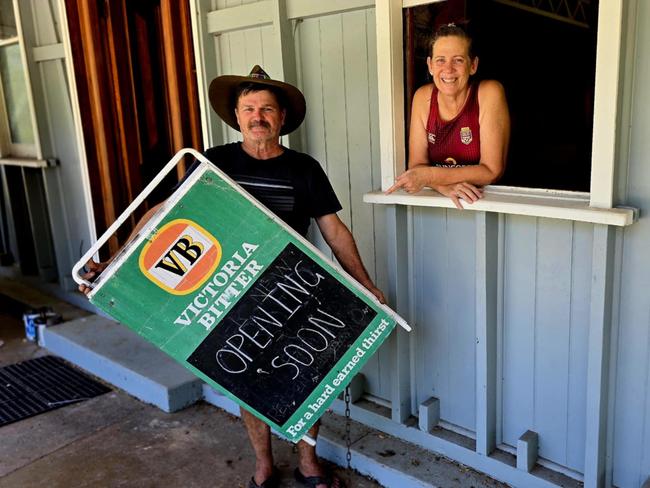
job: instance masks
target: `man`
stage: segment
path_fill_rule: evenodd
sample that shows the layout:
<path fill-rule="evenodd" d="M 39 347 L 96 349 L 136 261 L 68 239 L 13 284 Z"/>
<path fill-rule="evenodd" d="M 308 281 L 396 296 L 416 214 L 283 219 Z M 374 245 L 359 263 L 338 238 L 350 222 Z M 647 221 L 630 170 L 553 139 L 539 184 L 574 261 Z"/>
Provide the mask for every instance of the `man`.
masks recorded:
<path fill-rule="evenodd" d="M 248 76 L 221 76 L 212 81 L 209 92 L 210 101 L 214 111 L 229 125 L 242 133 L 242 142 L 210 148 L 205 154 L 212 162 L 299 233 L 305 237 L 312 217 L 314 218 L 325 240 L 344 269 L 384 303 L 384 295 L 374 285 L 363 265 L 351 233 L 336 214 L 341 206 L 325 174 L 317 161 L 307 155 L 282 147 L 279 136 L 293 132 L 302 122 L 305 115 L 305 102 L 303 94 L 290 84 L 270 79 L 261 67 L 255 66 Z M 249 483 L 249 488 L 271 488 L 279 485 L 279 475 L 273 463 L 270 427 L 242 408 L 241 412 L 256 458 L 255 472 Z M 340 479 L 326 475 L 315 453 L 315 448 L 302 441 L 298 443 L 299 464 L 294 473 L 297 480 L 311 488 L 344 487 Z M 91 263 L 87 280 L 103 269 L 106 263 Z M 145 214 L 134 232 L 141 228 L 157 207 Z M 313 438 L 317 438 L 318 428 L 318 423 L 308 433 Z M 81 285 L 80 290 L 84 292 L 90 291 Z M 189 168 L 188 174 L 196 167 Z"/>

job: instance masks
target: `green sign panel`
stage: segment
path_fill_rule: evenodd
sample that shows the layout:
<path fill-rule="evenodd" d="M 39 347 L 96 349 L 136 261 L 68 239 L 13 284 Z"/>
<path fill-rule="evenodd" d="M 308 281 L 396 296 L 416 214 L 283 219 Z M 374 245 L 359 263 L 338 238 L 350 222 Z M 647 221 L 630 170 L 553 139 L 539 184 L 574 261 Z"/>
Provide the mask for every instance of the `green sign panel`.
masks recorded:
<path fill-rule="evenodd" d="M 166 203 L 129 247 L 118 256 L 102 275 L 90 295 L 91 302 L 174 358 L 211 386 L 225 394 L 295 442 L 300 440 L 387 337 L 400 319 L 365 290 L 334 266 L 310 244 L 233 183 L 209 162 L 203 162 Z"/>

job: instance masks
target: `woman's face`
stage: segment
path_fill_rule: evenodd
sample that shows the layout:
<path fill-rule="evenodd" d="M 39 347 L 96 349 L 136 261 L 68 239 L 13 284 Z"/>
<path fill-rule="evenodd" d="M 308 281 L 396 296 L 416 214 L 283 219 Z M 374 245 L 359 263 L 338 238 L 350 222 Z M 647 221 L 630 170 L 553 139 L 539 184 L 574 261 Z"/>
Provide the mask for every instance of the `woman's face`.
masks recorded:
<path fill-rule="evenodd" d="M 470 59 L 468 51 L 469 45 L 469 41 L 463 38 L 456 36 L 446 36 L 440 38 L 434 42 L 432 56 L 427 58 L 427 63 L 435 85 L 440 92 L 451 95 L 458 94 L 467 88 L 470 76 L 476 73 L 478 65 L 478 57 Z"/>

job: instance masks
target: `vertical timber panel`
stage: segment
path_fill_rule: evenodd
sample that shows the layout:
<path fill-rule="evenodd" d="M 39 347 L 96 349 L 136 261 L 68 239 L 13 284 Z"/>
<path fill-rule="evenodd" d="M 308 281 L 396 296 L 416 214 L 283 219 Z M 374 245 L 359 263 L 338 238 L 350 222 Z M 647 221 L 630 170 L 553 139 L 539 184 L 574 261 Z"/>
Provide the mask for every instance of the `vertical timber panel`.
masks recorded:
<path fill-rule="evenodd" d="M 416 316 L 415 321 L 418 326 L 413 330 L 415 346 L 416 401 L 418 405 L 432 396 L 441 399 L 448 397 L 448 383 L 446 379 L 448 375 L 447 359 L 448 330 L 445 326 L 448 322 L 447 300 L 445 291 L 447 287 L 444 278 L 447 274 L 446 252 L 444 241 L 446 230 L 446 209 L 415 208 L 414 213 L 414 262 L 416 305 Z"/>
<path fill-rule="evenodd" d="M 607 412 L 609 361 L 609 349 L 611 322 L 612 287 L 614 238 L 614 229 L 604 225 L 595 225 L 593 245 L 593 273 L 592 278 L 587 390 L 586 431 L 585 470 L 585 486 L 603 488 L 605 480 L 605 462 L 607 422 Z"/>
<path fill-rule="evenodd" d="M 650 151 L 650 138 L 648 132 L 650 125 L 650 32 L 650 3 L 642 0 L 627 1 L 630 11 L 629 31 L 635 33 L 634 45 L 632 66 L 629 72 L 631 109 L 630 119 L 621 121 L 630 127 L 629 155 L 626 179 L 621 181 L 625 186 L 625 203 L 641 209 L 641 217 L 637 223 L 622 232 L 620 290 L 618 294 L 620 303 L 617 319 L 618 327 L 616 339 L 617 345 L 613 399 L 613 425 L 612 468 L 613 484 L 620 487 L 639 486 L 650 476 L 650 305 L 647 298 L 650 287 L 650 261 L 648 250 L 650 239 L 650 220 L 647 213 L 650 208 L 650 167 L 647 162 Z"/>
<path fill-rule="evenodd" d="M 496 448 L 496 418 L 497 320 L 498 246 L 498 215 L 493 213 L 477 212 L 476 217 L 476 401 L 476 449 L 479 454 L 488 455 Z"/>
<path fill-rule="evenodd" d="M 367 48 L 366 41 L 365 11 L 349 12 L 342 15 L 344 59 L 346 111 L 345 116 L 347 123 L 347 166 L 349 178 L 350 198 L 349 206 L 351 215 L 350 220 L 350 228 L 355 238 L 360 255 L 371 277 L 375 275 L 374 235 L 373 230 L 373 205 L 362 201 L 363 194 L 372 191 L 372 162 L 369 150 L 371 144 L 368 90 Z"/>
<path fill-rule="evenodd" d="M 476 260 L 475 237 L 475 222 L 472 215 L 454 210 L 416 209 L 414 221 L 414 234 L 415 250 L 414 265 L 416 296 L 416 322 L 419 326 L 414 330 L 417 404 L 432 396 L 440 399 L 441 420 L 471 432 L 475 431 L 475 346 L 476 331 L 475 310 L 475 264 Z"/>
<path fill-rule="evenodd" d="M 303 132 L 306 144 L 303 150 L 319 161 L 326 173 L 328 172 L 326 142 L 325 122 L 323 92 L 323 81 L 322 72 L 320 19 L 306 19 L 298 24 L 298 34 L 296 38 L 300 60 L 299 64 L 301 68 L 300 77 L 303 83 L 302 90 L 306 100 L 307 109 L 305 121 L 303 123 Z M 311 226 L 309 238 L 325 255 L 331 258 L 332 254 L 319 231 Z"/>
<path fill-rule="evenodd" d="M 589 327 L 591 295 L 592 259 L 593 228 L 592 224 L 579 223 L 573 223 L 573 234 L 571 300 L 571 309 L 569 347 L 569 366 L 567 388 L 568 395 L 567 440 L 567 459 L 566 466 L 578 472 L 584 472 L 585 432 L 586 390 L 588 355 Z"/>
<path fill-rule="evenodd" d="M 390 286 L 388 296 L 395 309 L 408 321 L 410 321 L 409 310 L 410 301 L 408 296 L 409 288 L 409 272 L 408 268 L 409 258 L 409 233 L 413 231 L 408 226 L 410 208 L 394 204 L 388 211 L 388 217 L 389 241 L 388 245 Z M 403 423 L 411 414 L 411 377 L 410 338 L 404 329 L 398 327 L 390 337 L 388 342 L 393 353 L 391 377 L 391 417 L 394 422 Z"/>
<path fill-rule="evenodd" d="M 534 385 L 533 381 L 535 368 L 535 282 L 537 246 L 537 219 L 528 217 L 509 216 L 505 217 L 504 239 L 504 273 L 503 326 L 502 407 L 501 418 L 503 443 L 516 448 L 518 438 L 528 430 L 534 430 Z"/>
<path fill-rule="evenodd" d="M 453 209 L 447 210 L 447 231 L 445 236 L 446 242 L 448 270 L 445 290 L 449 313 L 447 325 L 449 341 L 447 345 L 449 349 L 448 360 L 448 399 L 441 399 L 441 418 L 468 431 L 474 431 L 476 424 L 476 400 L 475 393 L 476 371 L 476 243 L 476 226 L 473 214 Z"/>
<path fill-rule="evenodd" d="M 342 24 L 341 14 L 324 16 L 320 19 L 321 39 L 321 55 L 323 90 L 323 100 L 326 143 L 327 173 L 330 181 L 344 208 L 338 215 L 349 228 L 351 224 L 351 201 L 350 182 L 348 170 L 349 160 L 347 149 L 348 126 L 344 116 L 346 112 L 344 59 L 343 55 Z"/>
<path fill-rule="evenodd" d="M 568 393 L 567 388 L 569 351 L 571 263 L 573 230 L 571 222 L 546 219 L 538 219 L 535 304 L 535 373 L 534 380 L 535 388 L 534 423 L 533 430 L 539 434 L 539 455 L 562 465 L 566 464 L 566 445 Z"/>

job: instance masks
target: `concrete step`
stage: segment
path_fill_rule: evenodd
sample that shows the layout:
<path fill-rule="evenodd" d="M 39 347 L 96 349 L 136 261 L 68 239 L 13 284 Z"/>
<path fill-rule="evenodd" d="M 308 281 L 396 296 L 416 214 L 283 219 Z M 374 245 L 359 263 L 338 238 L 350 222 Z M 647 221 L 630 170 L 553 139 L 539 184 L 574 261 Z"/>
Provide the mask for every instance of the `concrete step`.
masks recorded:
<path fill-rule="evenodd" d="M 96 376 L 147 403 L 152 404 L 167 412 L 177 411 L 194 403 L 203 397 L 202 386 L 203 382 L 168 356 L 127 328 L 106 318 L 96 315 L 92 315 L 51 327 L 41 327 L 39 331 L 39 344 L 53 353 L 75 364 Z"/>

